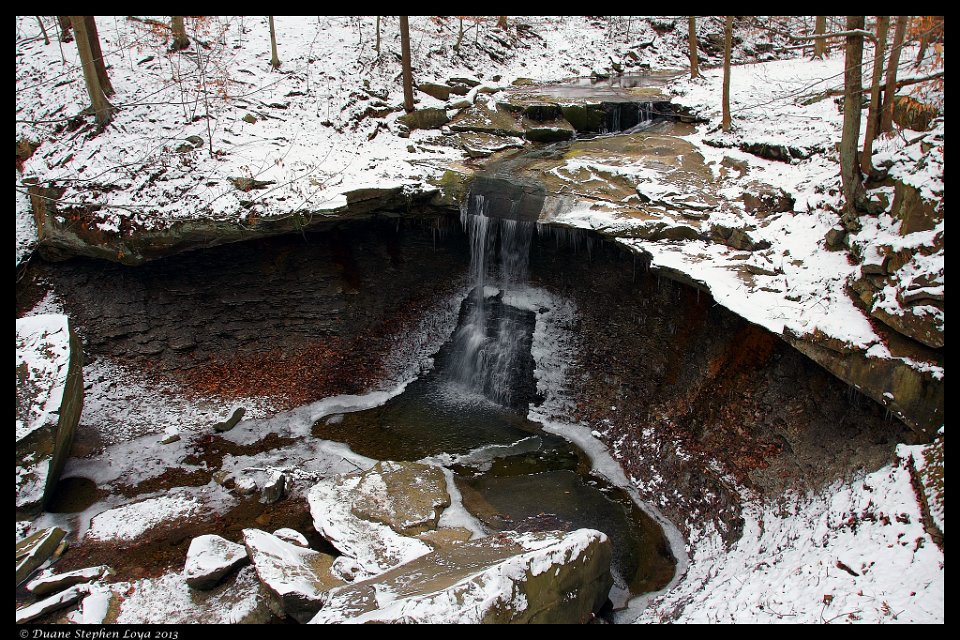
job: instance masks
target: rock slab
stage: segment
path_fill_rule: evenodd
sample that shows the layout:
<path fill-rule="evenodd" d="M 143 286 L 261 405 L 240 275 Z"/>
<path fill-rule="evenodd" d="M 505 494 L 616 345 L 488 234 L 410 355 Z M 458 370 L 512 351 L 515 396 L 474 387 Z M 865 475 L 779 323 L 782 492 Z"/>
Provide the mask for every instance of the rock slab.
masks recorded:
<path fill-rule="evenodd" d="M 584 623 L 605 603 L 612 583 L 610 572 L 611 544 L 605 535 L 595 530 L 581 529 L 572 532 L 506 533 L 441 549 L 369 580 L 332 590 L 324 608 L 312 619 L 311 623 L 377 622 L 388 623 Z"/>
<path fill-rule="evenodd" d="M 192 588 L 202 590 L 209 590 L 215 586 L 233 569 L 248 560 L 246 548 L 242 545 L 231 542 L 219 536 L 209 534 L 196 537 L 192 540 L 188 550 L 184 568 L 184 576 L 187 583 Z"/>

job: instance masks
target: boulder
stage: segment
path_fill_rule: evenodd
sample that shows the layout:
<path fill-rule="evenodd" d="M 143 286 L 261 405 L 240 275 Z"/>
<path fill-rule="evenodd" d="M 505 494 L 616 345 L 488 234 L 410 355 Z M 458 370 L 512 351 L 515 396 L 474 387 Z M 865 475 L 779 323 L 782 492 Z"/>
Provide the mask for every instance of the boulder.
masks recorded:
<path fill-rule="evenodd" d="M 454 117 L 450 124 L 450 128 L 456 132 L 478 132 L 492 135 L 520 137 L 524 135 L 524 130 L 508 112 L 478 104 Z"/>
<path fill-rule="evenodd" d="M 595 530 L 581 529 L 571 532 L 507 533 L 446 547 L 371 579 L 333 590 L 324 608 L 312 619 L 310 623 L 374 622 L 411 623 L 584 623 L 606 602 L 612 582 L 610 572 L 611 544 L 605 535 Z"/>
<path fill-rule="evenodd" d="M 425 530 L 437 521 L 443 504 L 450 504 L 444 480 L 442 485 L 433 473 L 421 473 L 426 464 L 382 462 L 367 472 L 341 475 L 321 480 L 307 494 L 315 529 L 345 555 L 354 558 L 365 575 L 372 575 L 393 568 L 430 552 L 431 548 L 421 541 L 397 532 Z M 401 482 L 412 477 L 421 477 L 423 482 L 419 490 Z"/>
<path fill-rule="evenodd" d="M 305 548 L 309 547 L 308 541 L 302 533 L 290 528 L 280 528 L 273 532 L 273 535 L 287 542 Z"/>
<path fill-rule="evenodd" d="M 35 595 L 41 597 L 58 592 L 75 585 L 93 581 L 111 573 L 111 569 L 105 565 L 96 566 L 57 574 L 49 572 L 35 578 L 26 585 L 26 589 Z"/>
<path fill-rule="evenodd" d="M 524 142 L 520 138 L 497 136 L 485 133 L 473 132 L 464 132 L 456 134 L 456 139 L 470 158 L 478 158 L 487 157 L 499 151 L 511 148 L 518 148 L 523 146 Z"/>
<path fill-rule="evenodd" d="M 194 538 L 189 546 L 184 567 L 184 577 L 188 585 L 194 589 L 205 590 L 212 589 L 229 573 L 236 567 L 248 560 L 247 552 L 244 546 L 229 541 L 217 535 L 208 534 Z"/>
<path fill-rule="evenodd" d="M 111 595 L 103 594 L 97 615 L 90 618 L 100 617 L 104 624 L 246 624 L 262 624 L 274 621 L 284 613 L 277 599 L 258 579 L 253 566 L 239 568 L 234 578 L 228 577 L 213 589 L 205 591 L 192 590 L 184 580 L 181 572 L 176 571 L 153 578 L 146 578 L 130 583 L 114 583 Z"/>
<path fill-rule="evenodd" d="M 796 200 L 781 188 L 775 187 L 761 183 L 751 183 L 741 197 L 745 210 L 750 213 L 763 216 L 775 213 L 792 211 Z"/>
<path fill-rule="evenodd" d="M 417 85 L 417 89 L 421 92 L 442 101 L 448 100 L 451 93 L 451 87 L 443 84 L 428 82 L 422 82 Z"/>
<path fill-rule="evenodd" d="M 35 515 L 50 500 L 70 451 L 83 404 L 82 349 L 67 316 L 50 314 L 16 319 L 17 371 L 16 444 L 17 473 L 16 508 L 20 515 Z"/>
<path fill-rule="evenodd" d="M 16 544 L 16 584 L 18 585 L 25 580 L 50 557 L 54 554 L 66 534 L 66 530 L 56 527 L 39 530 Z"/>
<path fill-rule="evenodd" d="M 562 118 L 558 118 L 553 120 L 541 121 L 528 118 L 523 118 L 522 123 L 527 139 L 536 142 L 548 143 L 569 140 L 575 137 L 576 131 L 572 125 L 566 120 Z"/>
<path fill-rule="evenodd" d="M 943 217 L 942 201 L 938 202 L 924 199 L 916 188 L 895 179 L 895 193 L 891 211 L 892 215 L 901 220 L 900 233 L 904 235 L 915 232 L 932 230 Z"/>
<path fill-rule="evenodd" d="M 275 471 L 270 474 L 261 491 L 260 502 L 264 504 L 273 504 L 283 498 L 286 485 L 286 475 L 280 472 Z"/>
<path fill-rule="evenodd" d="M 438 129 L 449 122 L 446 110 L 441 108 L 422 108 L 398 117 L 397 122 L 406 126 L 409 130 L 422 129 Z"/>
<path fill-rule="evenodd" d="M 354 492 L 351 511 L 358 518 L 387 525 L 401 535 L 412 536 L 435 528 L 443 510 L 450 505 L 450 497 L 446 487 L 446 479 L 441 467 L 411 462 L 378 462 L 374 467 L 362 473 L 358 484 Z"/>
<path fill-rule="evenodd" d="M 266 532 L 255 529 L 243 529 L 244 542 L 249 557 L 261 582 L 271 592 L 279 598 L 286 613 L 301 622 L 309 620 L 323 605 L 327 598 L 327 592 L 345 583 L 330 571 L 335 557 L 292 544 Z"/>

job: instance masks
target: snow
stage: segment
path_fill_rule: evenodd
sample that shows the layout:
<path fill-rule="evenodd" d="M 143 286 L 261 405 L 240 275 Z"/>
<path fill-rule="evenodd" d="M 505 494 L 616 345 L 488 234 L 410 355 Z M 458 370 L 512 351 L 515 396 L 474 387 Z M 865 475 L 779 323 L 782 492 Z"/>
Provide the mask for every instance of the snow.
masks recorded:
<path fill-rule="evenodd" d="M 21 378 L 20 369 L 24 369 L 23 379 L 29 389 L 37 390 L 31 397 L 32 401 L 21 406 L 20 398 L 18 393 L 18 416 L 16 422 L 16 442 L 19 442 L 38 429 L 58 422 L 69 362 L 69 321 L 66 316 L 58 314 L 48 314 L 16 319 L 16 365 L 18 372 L 18 385 Z"/>
<path fill-rule="evenodd" d="M 681 583 L 641 616 L 639 622 L 655 622 L 665 619 L 696 623 L 741 622 L 765 623 L 882 622 L 930 623 L 943 621 L 944 605 L 943 554 L 926 535 L 903 459 L 894 464 L 847 482 L 841 481 L 819 493 L 789 494 L 776 503 L 749 502 L 745 508 L 743 537 L 730 549 L 725 549 L 719 538 L 708 533 L 695 542 L 690 567 Z M 841 564 L 858 574 L 852 576 Z"/>
<path fill-rule="evenodd" d="M 197 598 L 194 591 L 187 586 L 179 572 L 168 573 L 158 578 L 147 578 L 131 582 L 121 582 L 110 585 L 111 590 L 123 599 L 122 606 L 116 622 L 120 624 L 171 624 L 195 622 L 201 620 L 207 624 L 234 624 L 249 620 L 265 622 L 266 618 L 256 618 L 255 613 L 264 608 L 268 596 L 263 592 L 253 567 L 245 567 L 238 572 L 235 580 L 225 588 L 214 590 L 208 598 Z"/>
<path fill-rule="evenodd" d="M 111 540 L 133 540 L 163 524 L 171 524 L 178 519 L 197 516 L 204 506 L 195 497 L 184 495 L 171 495 L 152 498 L 106 511 L 95 516 L 92 520 L 86 536 L 92 540 L 106 541 Z"/>

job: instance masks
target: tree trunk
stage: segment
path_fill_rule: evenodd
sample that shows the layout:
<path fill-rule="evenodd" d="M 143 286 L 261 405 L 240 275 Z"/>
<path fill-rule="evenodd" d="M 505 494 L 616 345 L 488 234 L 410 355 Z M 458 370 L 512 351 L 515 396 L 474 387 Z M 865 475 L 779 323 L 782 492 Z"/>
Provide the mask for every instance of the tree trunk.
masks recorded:
<path fill-rule="evenodd" d="M 73 36 L 71 32 L 72 26 L 70 16 L 57 16 L 60 27 L 61 34 L 60 37 L 61 42 L 70 42 L 73 40 Z"/>
<path fill-rule="evenodd" d="M 813 59 L 823 59 L 825 56 L 827 48 L 826 38 L 817 38 L 814 47 Z M 816 16 L 815 35 L 822 35 L 826 33 L 826 16 Z"/>
<path fill-rule="evenodd" d="M 84 16 L 71 16 L 71 20 L 74 30 L 85 82 L 91 101 L 97 124 L 100 129 L 104 128 L 110 122 L 114 109 L 109 102 L 101 84 L 95 63 L 91 39 L 91 35 L 88 31 L 88 22 Z"/>
<path fill-rule="evenodd" d="M 499 16 L 496 25 L 498 29 L 506 30 L 508 26 L 507 20 L 508 16 Z"/>
<path fill-rule="evenodd" d="M 50 40 L 42 20 L 40 16 L 36 16 L 39 26 L 43 36 L 45 45 L 50 45 Z"/>
<path fill-rule="evenodd" d="M 730 130 L 731 124 L 730 101 L 730 71 L 732 51 L 732 42 L 733 16 L 726 16 L 724 35 L 724 68 L 722 106 L 722 130 L 725 132 Z"/>
<path fill-rule="evenodd" d="M 408 16 L 400 16 L 400 28 L 401 38 L 402 60 L 403 89 L 404 95 L 404 107 L 406 112 L 412 112 L 414 108 L 412 81 L 412 72 L 409 31 Z"/>
<path fill-rule="evenodd" d="M 921 21 L 921 27 L 922 31 L 920 35 L 919 47 L 915 63 L 916 65 L 920 65 L 924 58 L 925 58 L 930 39 L 930 30 L 926 28 L 924 24 Z"/>
<path fill-rule="evenodd" d="M 108 97 L 115 93 L 106 70 L 105 63 L 105 59 L 101 50 L 98 32 L 94 16 L 83 16 L 84 21 L 89 44 L 93 59 L 93 63 L 104 95 Z M 75 31 L 77 27 L 76 22 L 76 16 L 72 20 Z"/>
<path fill-rule="evenodd" d="M 171 22 L 170 26 L 173 37 L 173 42 L 170 49 L 172 51 L 179 51 L 189 48 L 190 42 L 185 30 L 184 16 L 171 16 Z"/>
<path fill-rule="evenodd" d="M 272 55 L 270 64 L 272 69 L 275 70 L 281 66 L 281 62 L 278 56 L 274 20 L 274 16 L 268 16 L 271 46 L 271 51 Z"/>
<path fill-rule="evenodd" d="M 896 92 L 897 74 L 898 66 L 907 26 L 911 16 L 898 16 L 894 35 L 894 39 L 887 68 L 886 82 L 880 120 L 879 133 L 892 131 L 893 120 L 894 102 Z"/>
<path fill-rule="evenodd" d="M 455 51 L 459 52 L 463 37 L 464 34 L 463 19 L 462 15 L 459 19 L 459 28 L 457 40 L 453 48 Z"/>
<path fill-rule="evenodd" d="M 890 20 L 890 16 L 878 16 L 875 48 L 875 57 L 872 74 L 871 85 L 871 96 L 867 119 L 863 152 L 861 156 L 861 168 L 863 173 L 868 176 L 873 172 L 872 159 L 872 144 L 877 135 L 879 128 L 880 94 L 881 81 L 883 76 L 884 60 L 886 52 L 886 43 Z"/>
<path fill-rule="evenodd" d="M 381 24 L 381 16 L 376 16 L 376 29 L 375 50 L 378 58 L 380 56 L 381 46 L 381 34 L 380 30 Z"/>
<path fill-rule="evenodd" d="M 840 154 L 841 176 L 844 201 L 843 223 L 848 230 L 856 230 L 860 228 L 856 204 L 862 200 L 864 192 L 857 155 L 861 120 L 862 100 L 862 71 L 863 36 L 858 34 L 846 35 L 845 51 L 844 114 Z M 846 16 L 846 31 L 863 30 L 865 22 L 865 16 Z"/>
<path fill-rule="evenodd" d="M 689 46 L 690 72 L 691 78 L 695 78 L 699 77 L 697 40 L 696 29 L 696 16 L 688 16 L 688 38 Z"/>

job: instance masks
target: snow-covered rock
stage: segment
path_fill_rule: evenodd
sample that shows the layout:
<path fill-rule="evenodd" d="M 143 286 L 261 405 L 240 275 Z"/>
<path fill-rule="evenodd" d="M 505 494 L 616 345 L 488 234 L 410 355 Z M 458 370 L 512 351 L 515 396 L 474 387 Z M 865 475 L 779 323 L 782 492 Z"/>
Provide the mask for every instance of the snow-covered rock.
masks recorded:
<path fill-rule="evenodd" d="M 57 526 L 38 531 L 16 544 L 16 581 L 18 585 L 29 577 L 31 573 L 41 566 L 56 551 L 67 532 Z"/>
<path fill-rule="evenodd" d="M 450 505 L 442 470 L 428 471 L 429 467 L 421 464 L 383 462 L 366 472 L 341 475 L 319 481 L 309 492 L 308 498 L 315 528 L 342 553 L 356 559 L 363 571 L 370 575 L 395 567 L 430 552 L 431 548 L 419 540 L 402 535 L 399 531 L 415 533 L 435 527 L 442 506 Z"/>
<path fill-rule="evenodd" d="M 242 545 L 233 543 L 219 536 L 209 534 L 196 537 L 192 540 L 188 550 L 184 568 L 184 576 L 188 585 L 194 589 L 207 590 L 215 586 L 234 568 L 248 559 L 246 548 Z"/>
<path fill-rule="evenodd" d="M 26 585 L 26 589 L 35 595 L 40 596 L 48 595 L 78 584 L 93 581 L 112 572 L 109 566 L 99 565 L 58 574 L 48 570 L 32 580 Z"/>
<path fill-rule="evenodd" d="M 104 622 L 108 624 L 189 624 L 193 623 L 214 624 L 263 624 L 276 618 L 282 611 L 274 596 L 259 582 L 253 567 L 240 568 L 234 579 L 227 579 L 210 591 L 197 591 L 187 586 L 180 571 L 173 571 L 157 578 L 148 578 L 132 582 L 116 583 L 110 586 L 113 593 L 123 595 L 115 605 L 111 606 Z"/>
<path fill-rule="evenodd" d="M 89 585 L 76 585 L 55 595 L 17 610 L 16 615 L 16 620 L 17 624 L 23 624 L 31 621 L 53 611 L 66 607 L 76 602 L 83 596 L 89 592 Z"/>
<path fill-rule="evenodd" d="M 169 523 L 175 519 L 196 515 L 202 511 L 202 503 L 191 495 L 175 494 L 140 501 L 105 511 L 95 516 L 85 537 L 92 540 L 133 540 L 145 534 L 156 527 Z"/>
<path fill-rule="evenodd" d="M 372 579 L 333 590 L 325 607 L 312 619 L 310 623 L 368 622 L 415 623 L 575 623 L 587 621 L 606 600 L 612 581 L 610 574 L 611 545 L 605 535 L 595 530 L 581 529 L 573 532 L 515 533 L 501 534 L 442 549 Z"/>
<path fill-rule="evenodd" d="M 82 351 L 67 317 L 60 314 L 49 314 L 16 319 L 16 359 L 17 381 L 16 437 L 17 476 L 16 481 L 16 507 L 18 512 L 35 514 L 50 497 L 68 456 L 83 404 Z"/>
<path fill-rule="evenodd" d="M 301 547 L 308 548 L 309 546 L 309 542 L 303 534 L 291 528 L 280 528 L 273 532 L 273 535 L 282 540 Z"/>
<path fill-rule="evenodd" d="M 246 549 L 261 582 L 280 599 L 286 613 L 301 621 L 309 620 L 326 601 L 328 591 L 344 583 L 330 571 L 334 557 L 292 544 L 266 532 L 255 529 L 245 529 L 243 533 Z"/>

